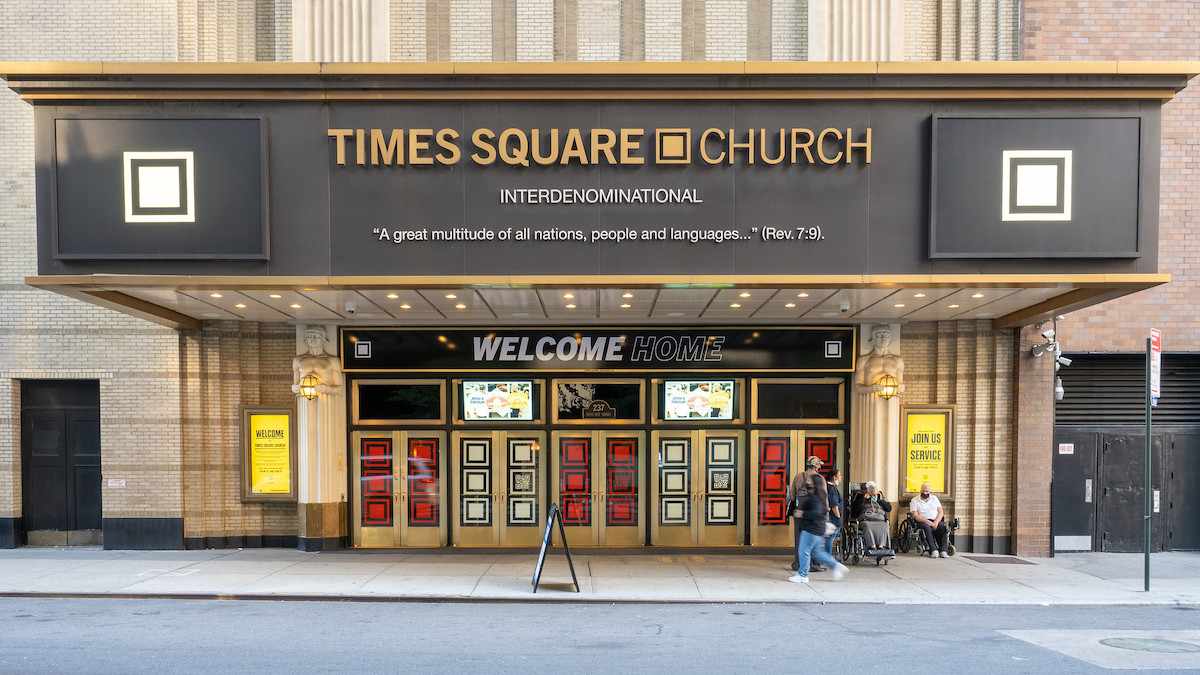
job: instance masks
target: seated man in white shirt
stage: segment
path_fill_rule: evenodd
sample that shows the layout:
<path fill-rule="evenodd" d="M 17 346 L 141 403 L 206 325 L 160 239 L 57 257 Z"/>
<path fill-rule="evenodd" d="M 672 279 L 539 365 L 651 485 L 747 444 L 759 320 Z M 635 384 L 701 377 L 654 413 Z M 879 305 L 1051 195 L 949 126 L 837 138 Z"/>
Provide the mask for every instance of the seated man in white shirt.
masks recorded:
<path fill-rule="evenodd" d="M 924 535 L 931 557 L 936 558 L 940 557 L 947 558 L 949 529 L 945 521 L 943 508 L 937 496 L 932 494 L 930 483 L 924 483 L 921 487 L 920 495 L 912 499 L 909 506 L 910 512 L 914 517 L 918 528 Z"/>

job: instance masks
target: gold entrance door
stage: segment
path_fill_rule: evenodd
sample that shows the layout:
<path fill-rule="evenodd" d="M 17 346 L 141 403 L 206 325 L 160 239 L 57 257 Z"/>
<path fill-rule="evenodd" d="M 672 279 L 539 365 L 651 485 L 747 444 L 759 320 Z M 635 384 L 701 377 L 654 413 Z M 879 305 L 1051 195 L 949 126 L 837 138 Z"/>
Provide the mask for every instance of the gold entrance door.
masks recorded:
<path fill-rule="evenodd" d="M 453 518 L 452 537 L 455 545 L 466 547 L 489 547 L 496 546 L 531 547 L 540 544 L 546 513 L 543 450 L 545 436 L 543 432 L 508 430 L 454 432 L 452 440 L 452 491 L 456 508 Z"/>
<path fill-rule="evenodd" d="M 352 468 L 355 476 L 352 509 L 352 542 L 355 547 L 439 547 L 447 544 L 447 530 L 445 514 L 446 495 L 442 455 L 445 448 L 445 433 L 433 431 L 380 431 L 376 432 L 353 432 L 352 437 Z"/>
<path fill-rule="evenodd" d="M 559 504 L 568 543 L 572 546 L 640 546 L 644 544 L 644 519 L 642 501 L 645 492 L 643 471 L 644 433 L 611 431 L 558 431 L 552 435 L 554 465 L 552 471 L 552 494 Z"/>
<path fill-rule="evenodd" d="M 744 544 L 742 476 L 745 464 L 744 437 L 741 432 L 709 430 L 674 431 L 656 431 L 652 433 L 653 463 L 651 485 L 651 544 L 658 546 L 714 546 Z"/>
<path fill-rule="evenodd" d="M 751 432 L 751 529 L 751 545 L 768 546 L 794 546 L 794 535 L 791 520 L 786 513 L 786 491 L 794 475 L 804 469 L 806 457 L 817 456 L 823 460 L 822 475 L 827 476 L 834 467 L 844 470 L 845 432 L 834 430 L 763 430 Z"/>

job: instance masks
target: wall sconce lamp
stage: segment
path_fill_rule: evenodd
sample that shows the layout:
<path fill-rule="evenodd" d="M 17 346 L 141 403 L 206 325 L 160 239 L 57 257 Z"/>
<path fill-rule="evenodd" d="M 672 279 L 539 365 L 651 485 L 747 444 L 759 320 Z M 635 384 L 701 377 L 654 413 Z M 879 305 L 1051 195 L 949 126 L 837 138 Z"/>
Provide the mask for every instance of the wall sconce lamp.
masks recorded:
<path fill-rule="evenodd" d="M 897 395 L 899 388 L 897 380 L 892 375 L 883 375 L 877 380 L 876 385 L 879 389 L 878 393 L 880 397 L 886 400 L 891 398 Z"/>
<path fill-rule="evenodd" d="M 317 396 L 317 388 L 319 384 L 318 379 L 313 374 L 309 374 L 302 377 L 299 384 L 300 394 L 308 400 L 311 400 Z"/>

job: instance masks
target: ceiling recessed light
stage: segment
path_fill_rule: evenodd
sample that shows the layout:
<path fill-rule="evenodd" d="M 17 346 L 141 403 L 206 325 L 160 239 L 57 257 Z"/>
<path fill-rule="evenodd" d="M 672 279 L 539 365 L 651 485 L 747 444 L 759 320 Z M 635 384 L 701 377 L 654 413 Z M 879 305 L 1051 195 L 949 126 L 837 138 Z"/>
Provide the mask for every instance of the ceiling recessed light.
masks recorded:
<path fill-rule="evenodd" d="M 904 308 L 906 304 L 902 303 L 898 303 L 893 305 L 896 308 Z"/>
<path fill-rule="evenodd" d="M 239 303 L 234 306 L 237 308 L 242 308 L 242 309 L 246 308 L 246 305 L 243 303 Z"/>
<path fill-rule="evenodd" d="M 400 308 L 406 310 L 411 309 L 411 305 L 410 305 L 406 303 L 400 306 Z"/>
<path fill-rule="evenodd" d="M 213 293 L 209 295 L 211 296 L 209 297 L 216 298 L 221 298 L 224 296 L 220 293 Z"/>
<path fill-rule="evenodd" d="M 669 317 L 681 317 L 685 316 L 685 312 L 670 312 L 666 315 Z"/>
<path fill-rule="evenodd" d="M 790 302 L 785 304 L 785 307 L 789 308 L 793 308 L 796 307 L 796 304 Z"/>
<path fill-rule="evenodd" d="M 732 308 L 740 308 L 742 304 L 738 303 L 731 303 L 730 306 Z"/>
<path fill-rule="evenodd" d="M 282 298 L 281 294 L 269 294 L 269 297 L 274 299 L 278 299 Z"/>
<path fill-rule="evenodd" d="M 918 293 L 914 294 L 915 299 L 916 298 L 921 298 L 926 297 L 926 294 L 922 293 Z"/>
<path fill-rule="evenodd" d="M 634 297 L 632 293 L 628 292 L 627 292 L 623 294 L 622 295 L 623 298 L 630 298 Z"/>
<path fill-rule="evenodd" d="M 301 305 L 297 303 L 293 303 L 289 306 L 292 307 L 290 308 L 297 309 L 301 308 Z"/>
<path fill-rule="evenodd" d="M 982 318 L 986 318 L 994 316 L 994 312 L 978 312 L 975 316 Z"/>
<path fill-rule="evenodd" d="M 447 299 L 456 299 L 458 295 L 451 293 L 449 293 L 445 295 L 446 300 Z"/>
<path fill-rule="evenodd" d="M 465 309 L 466 305 L 462 303 L 459 303 L 455 305 L 456 309 Z"/>
<path fill-rule="evenodd" d="M 577 307 L 577 305 L 573 303 L 566 305 L 566 308 L 573 309 Z"/>
<path fill-rule="evenodd" d="M 948 307 L 953 309 L 955 308 L 959 308 L 960 305 L 956 304 L 952 304 L 948 305 Z"/>
<path fill-rule="evenodd" d="M 390 293 L 385 296 L 389 299 L 398 299 L 399 295 L 394 293 Z"/>
<path fill-rule="evenodd" d="M 746 298 L 751 297 L 751 294 L 748 292 L 742 292 L 739 296 L 739 297 Z"/>
<path fill-rule="evenodd" d="M 219 318 L 222 316 L 217 313 L 201 313 L 200 317 L 211 319 Z"/>
<path fill-rule="evenodd" d="M 631 306 L 631 305 L 627 303 L 624 303 L 619 306 L 622 308 L 630 308 Z"/>
<path fill-rule="evenodd" d="M 810 296 L 807 292 L 802 292 L 797 294 L 797 297 L 801 298 L 805 298 Z"/>
<path fill-rule="evenodd" d="M 976 293 L 971 296 L 973 298 L 980 298 L 984 297 L 984 294 L 980 293 Z"/>
<path fill-rule="evenodd" d="M 574 294 L 570 293 L 566 293 L 561 296 L 565 299 L 572 299 L 575 297 Z"/>
<path fill-rule="evenodd" d="M 822 313 L 823 318 L 824 317 L 834 317 L 839 315 L 838 313 L 834 312 L 826 312 Z"/>

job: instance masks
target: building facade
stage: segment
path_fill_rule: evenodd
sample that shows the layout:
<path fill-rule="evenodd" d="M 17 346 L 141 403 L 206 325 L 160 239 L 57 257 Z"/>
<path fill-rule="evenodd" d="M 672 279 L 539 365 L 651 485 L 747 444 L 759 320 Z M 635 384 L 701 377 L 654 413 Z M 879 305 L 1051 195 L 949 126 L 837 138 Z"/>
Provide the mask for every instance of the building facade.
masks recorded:
<path fill-rule="evenodd" d="M 0 52 L 11 88 L 1 93 L 0 218 L 5 242 L 0 400 L 9 412 L 0 433 L 0 543 L 102 543 L 108 548 L 264 546 L 529 545 L 552 500 L 577 521 L 578 543 L 588 545 L 785 545 L 791 529 L 773 520 L 774 475 L 792 473 L 805 454 L 822 453 L 856 482 L 877 479 L 895 496 L 911 491 L 899 461 L 907 413 L 951 412 L 952 450 L 940 493 L 962 523 L 960 549 L 1038 555 L 1071 548 L 1102 549 L 1107 518 L 1098 498 L 1081 507 L 1067 483 L 1104 480 L 1098 452 L 1091 466 L 1062 464 L 1061 445 L 1105 441 L 1067 438 L 1090 423 L 1055 415 L 1055 360 L 1032 355 L 1050 325 L 1065 352 L 1099 364 L 1101 390 L 1115 360 L 1140 349 L 1145 326 L 1163 327 L 1169 367 L 1191 352 L 1189 228 L 1195 219 L 1195 91 L 1185 83 L 1188 65 L 1143 68 L 1090 63 L 1038 72 L 1024 61 L 1185 61 L 1198 59 L 1191 39 L 1199 12 L 1186 2 L 1151 3 L 1134 13 L 1089 2 L 1085 12 L 1037 2 L 577 2 L 164 2 L 151 5 L 4 2 Z M 166 113 L 167 118 L 269 118 L 272 131 L 322 109 L 357 125 L 320 124 L 320 136 L 295 134 L 297 162 L 315 145 L 330 181 L 342 180 L 376 148 L 369 130 L 399 127 L 386 119 L 421 91 L 454 91 L 455 114 L 497 117 L 470 89 L 498 91 L 549 125 L 568 112 L 527 102 L 550 92 L 576 107 L 609 96 L 615 120 L 649 100 L 668 128 L 671 89 L 699 111 L 702 100 L 736 100 L 750 116 L 772 105 L 753 90 L 770 85 L 789 92 L 820 91 L 806 110 L 828 119 L 897 115 L 883 102 L 889 87 L 928 115 L 963 116 L 1139 116 L 1149 132 L 1161 131 L 1160 189 L 1144 207 L 1139 256 L 1060 264 L 1028 264 L 1018 251 L 1007 264 L 976 258 L 918 266 L 888 236 L 887 217 L 871 213 L 870 256 L 840 251 L 801 270 L 759 251 L 738 264 L 716 259 L 711 276 L 681 249 L 662 249 L 678 263 L 612 261 L 548 264 L 555 248 L 536 249 L 531 276 L 478 259 L 479 275 L 433 256 L 394 270 L 374 247 L 338 249 L 336 228 L 348 227 L 327 202 L 324 229 L 283 230 L 306 219 L 304 193 L 330 185 L 284 180 L 288 158 L 269 159 L 270 270 L 248 270 L 245 263 L 74 257 L 45 223 L 66 221 L 68 202 L 52 202 L 46 166 L 64 160 L 69 125 L 97 140 L 112 132 L 83 123 Z M 389 330 L 416 341 L 434 327 L 474 340 L 561 328 L 597 340 L 611 327 L 656 329 L 677 343 L 730 330 L 727 354 L 737 331 L 848 330 L 846 361 L 816 368 L 752 356 L 720 370 L 674 361 L 628 372 L 601 361 L 587 367 L 485 368 L 461 360 L 442 366 L 356 368 L 346 348 L 365 340 L 356 331 Z M 282 499 L 261 499 L 249 481 L 248 412 L 290 411 L 293 483 Z M 736 414 L 675 426 L 670 419 L 671 388 L 703 385 L 741 397 Z M 487 384 L 529 389 L 538 413 L 479 426 L 470 421 L 472 389 Z M 340 386 L 309 399 L 297 396 L 304 354 L 339 353 Z M 900 395 L 883 400 L 857 369 L 880 354 L 903 358 Z M 376 396 L 437 393 L 436 414 L 362 414 Z M 637 402 L 589 419 L 572 396 L 599 387 Z M 934 309 L 933 300 L 997 290 L 1012 298 L 989 309 Z M 815 414 L 761 407 L 773 391 L 835 412 Z M 1093 109 L 1073 106 L 1091 79 L 1119 93 Z M 875 172 L 888 180 L 906 169 L 886 165 L 886 136 L 874 138 Z M 1174 487 L 1159 546 L 1171 548 L 1170 512 L 1196 498 Z M 1010 61 L 992 77 L 978 63 L 939 69 L 931 61 Z M 926 293 L 925 312 L 898 307 L 902 290 Z M 574 319 L 560 296 L 578 290 L 587 319 Z M 1184 438 L 1195 421 L 1182 412 L 1170 432 Z M 315 353 L 305 339 L 319 325 L 328 343 Z M 582 475 L 569 466 L 583 447 L 590 458 Z M 604 506 L 603 517 L 584 525 L 581 510 Z M 1064 402 L 1079 392 L 1065 367 Z M 223 306 L 214 295 L 226 293 L 250 307 Z M 605 489 L 575 486 L 578 475 Z M 465 230 L 487 214 L 462 218 Z M 879 348 L 883 324 L 892 346 Z"/>

